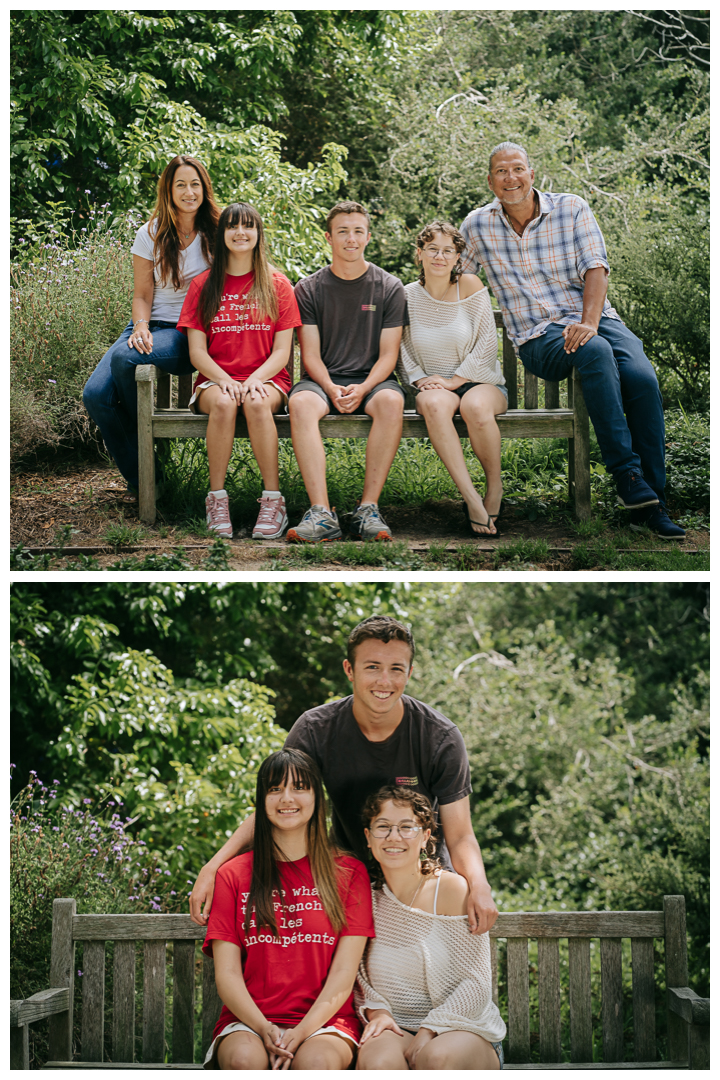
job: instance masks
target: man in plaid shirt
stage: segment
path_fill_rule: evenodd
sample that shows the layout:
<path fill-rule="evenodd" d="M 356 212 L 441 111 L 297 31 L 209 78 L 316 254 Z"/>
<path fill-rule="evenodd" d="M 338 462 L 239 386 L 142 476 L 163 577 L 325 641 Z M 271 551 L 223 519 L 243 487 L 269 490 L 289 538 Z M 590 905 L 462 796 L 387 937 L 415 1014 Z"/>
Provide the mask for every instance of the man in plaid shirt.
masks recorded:
<path fill-rule="evenodd" d="M 654 369 L 644 353 L 641 341 L 626 327 L 607 299 L 608 262 L 603 236 L 588 204 L 578 195 L 540 192 L 533 187 L 534 174 L 524 147 L 505 141 L 491 150 L 488 183 L 496 199 L 469 214 L 460 228 L 467 244 L 464 269 L 475 274 L 482 265 L 502 311 L 504 323 L 525 367 L 538 377 L 554 381 L 567 378 L 573 366 L 578 369 L 588 410 L 606 467 L 613 474 L 621 504 L 631 511 L 631 528 L 647 526 L 664 539 L 683 539 L 686 533 L 667 516 L 664 501 L 665 475 L 665 433 L 662 400 Z"/>

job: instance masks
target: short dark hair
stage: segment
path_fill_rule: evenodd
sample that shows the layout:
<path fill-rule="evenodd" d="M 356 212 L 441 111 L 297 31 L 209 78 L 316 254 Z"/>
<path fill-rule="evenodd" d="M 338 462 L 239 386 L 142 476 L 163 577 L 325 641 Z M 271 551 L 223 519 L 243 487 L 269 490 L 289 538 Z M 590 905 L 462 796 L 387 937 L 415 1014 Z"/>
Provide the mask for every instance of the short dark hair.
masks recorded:
<path fill-rule="evenodd" d="M 510 141 L 503 141 L 492 148 L 489 157 L 489 172 L 492 172 L 492 161 L 494 156 L 499 153 L 506 150 L 519 150 L 524 154 L 528 168 L 532 167 L 530 162 L 529 155 L 525 147 L 520 144 Z"/>
<path fill-rule="evenodd" d="M 399 640 L 404 642 L 409 646 L 411 654 L 410 667 L 413 663 L 415 652 L 415 645 L 413 636 L 410 628 L 392 617 L 381 615 L 374 615 L 360 622 L 351 632 L 348 639 L 346 656 L 352 668 L 354 665 L 355 655 L 358 645 L 363 641 L 369 639 L 376 639 L 386 643 L 392 640 Z"/>
<path fill-rule="evenodd" d="M 370 222 L 369 216 L 366 210 L 360 203 L 353 201 L 342 201 L 335 204 L 328 213 L 326 220 L 326 231 L 331 234 L 331 223 L 334 218 L 341 214 L 349 214 L 358 213 L 364 215 L 368 223 L 368 231 Z"/>

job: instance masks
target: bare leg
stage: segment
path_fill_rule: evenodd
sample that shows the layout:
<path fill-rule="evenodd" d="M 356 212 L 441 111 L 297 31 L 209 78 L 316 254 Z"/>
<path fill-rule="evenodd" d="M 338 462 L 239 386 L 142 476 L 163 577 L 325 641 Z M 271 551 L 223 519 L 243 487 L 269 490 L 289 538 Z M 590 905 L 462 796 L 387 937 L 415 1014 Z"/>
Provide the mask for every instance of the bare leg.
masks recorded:
<path fill-rule="evenodd" d="M 475 488 L 467 468 L 460 439 L 451 419 L 461 404 L 461 399 L 451 391 L 441 390 L 425 390 L 418 393 L 416 404 L 417 411 L 424 416 L 430 439 L 436 451 L 446 467 L 468 507 L 470 519 L 475 522 L 483 523 L 489 518 L 481 497 Z M 478 526 L 471 526 L 476 533 L 494 535 L 494 527 L 482 525 Z"/>
<path fill-rule="evenodd" d="M 377 503 L 397 451 L 402 433 L 404 399 L 402 395 L 391 389 L 380 390 L 367 404 L 365 410 L 373 421 L 366 448 L 366 469 L 362 499 L 362 503 Z"/>
<path fill-rule="evenodd" d="M 495 385 L 483 384 L 470 389 L 463 397 L 460 404 L 460 412 L 467 425 L 470 441 L 474 451 L 483 467 L 486 477 L 485 507 L 493 516 L 499 513 L 503 491 L 501 475 L 501 436 L 494 416 L 507 411 L 507 402 L 503 394 Z"/>
<path fill-rule="evenodd" d="M 238 407 L 234 398 L 222 393 L 218 386 L 212 385 L 202 391 L 197 401 L 199 411 L 209 416 L 206 437 L 210 479 L 210 489 L 216 491 L 224 488 L 227 469 L 233 446 Z"/>
<path fill-rule="evenodd" d="M 259 1036 L 252 1032 L 242 1031 L 235 1031 L 222 1038 L 218 1044 L 215 1055 L 217 1063 L 219 1069 L 228 1069 L 257 1070 L 269 1068 L 269 1057 Z"/>
<path fill-rule="evenodd" d="M 314 1036 L 303 1042 L 295 1054 L 290 1067 L 294 1070 L 346 1070 L 352 1062 L 354 1054 L 354 1048 L 349 1041 L 338 1035 L 328 1033 Z"/>
<path fill-rule="evenodd" d="M 329 411 L 329 406 L 320 396 L 312 391 L 301 391 L 291 397 L 289 403 L 293 449 L 296 457 L 311 505 L 321 505 L 330 510 L 326 482 L 326 458 L 319 430 L 319 422 Z"/>
<path fill-rule="evenodd" d="M 471 1070 L 499 1070 L 499 1060 L 496 1052 L 490 1043 L 480 1036 L 464 1031 L 451 1031 L 438 1035 L 423 1047 L 416 1059 L 416 1069 Z"/>
<path fill-rule="evenodd" d="M 270 397 L 252 399 L 248 396 L 242 406 L 248 428 L 248 433 L 254 455 L 261 473 L 265 490 L 274 491 L 279 489 L 278 452 L 278 436 L 273 414 L 279 412 L 282 405 L 282 396 L 275 386 L 268 384 L 264 385 Z"/>
<path fill-rule="evenodd" d="M 378 1036 L 370 1039 L 360 1048 L 356 1065 L 356 1070 L 407 1070 L 409 1065 L 403 1054 L 412 1042 L 413 1036 L 406 1032 L 402 1037 L 389 1030 L 385 1030 Z"/>

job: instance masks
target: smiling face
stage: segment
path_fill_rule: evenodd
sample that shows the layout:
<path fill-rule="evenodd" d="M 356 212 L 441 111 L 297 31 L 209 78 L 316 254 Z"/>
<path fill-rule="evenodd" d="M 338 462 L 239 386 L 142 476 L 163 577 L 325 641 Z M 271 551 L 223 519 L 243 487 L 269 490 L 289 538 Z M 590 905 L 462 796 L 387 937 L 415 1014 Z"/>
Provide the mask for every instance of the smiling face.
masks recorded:
<path fill-rule="evenodd" d="M 534 179 L 534 170 L 529 167 L 525 154 L 519 150 L 503 150 L 494 155 L 488 180 L 489 187 L 504 206 L 517 206 L 527 200 L 532 193 L 532 187 Z"/>
<path fill-rule="evenodd" d="M 346 262 L 355 262 L 363 257 L 364 251 L 370 239 L 368 220 L 363 214 L 357 213 L 346 214 L 342 213 L 334 216 L 331 222 L 331 232 L 324 234 L 331 246 L 334 259 L 340 259 Z"/>
<path fill-rule="evenodd" d="M 423 247 L 417 249 L 417 256 L 419 263 L 423 266 L 426 280 L 448 278 L 458 258 L 458 252 L 452 237 L 438 231 L 433 234 L 431 239 L 425 243 Z"/>
<path fill-rule="evenodd" d="M 412 670 L 410 646 L 405 642 L 395 639 L 386 642 L 369 637 L 358 644 L 355 651 L 353 667 L 347 659 L 343 663 L 344 669 L 353 686 L 354 706 L 370 713 L 377 717 L 383 717 L 402 705 L 401 700 Z"/>
<path fill-rule="evenodd" d="M 240 220 L 235 226 L 231 226 L 224 230 L 224 238 L 227 249 L 234 254 L 248 254 L 255 248 L 258 242 L 258 231 L 257 227 L 250 225 L 244 225 Z"/>
<path fill-rule="evenodd" d="M 408 804 L 394 802 L 389 800 L 381 804 L 378 814 L 371 820 L 370 829 L 365 829 L 365 835 L 373 856 L 384 871 L 396 869 L 414 870 L 418 864 L 421 852 L 432 831 L 421 827 L 411 836 L 411 828 L 421 826 Z M 374 836 L 373 831 L 386 831 L 389 827 L 391 832 L 385 838 Z M 406 831 L 407 835 L 402 837 L 400 830 Z"/>
<path fill-rule="evenodd" d="M 186 213 L 194 213 L 198 210 L 204 199 L 204 192 L 202 182 L 198 173 L 195 168 L 189 165 L 181 165 L 176 169 L 173 179 L 171 188 L 173 204 L 178 211 Z"/>
<path fill-rule="evenodd" d="M 315 795 L 313 789 L 290 769 L 285 778 L 279 780 L 268 788 L 265 800 L 266 815 L 274 831 L 286 834 L 298 829 L 305 829 L 312 818 L 315 806 Z"/>

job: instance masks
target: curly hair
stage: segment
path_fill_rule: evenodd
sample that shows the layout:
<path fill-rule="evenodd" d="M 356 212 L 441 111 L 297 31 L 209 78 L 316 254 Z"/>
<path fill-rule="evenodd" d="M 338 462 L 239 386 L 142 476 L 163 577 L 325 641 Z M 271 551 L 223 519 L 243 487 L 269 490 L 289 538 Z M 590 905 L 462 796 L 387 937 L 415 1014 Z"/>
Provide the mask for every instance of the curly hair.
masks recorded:
<path fill-rule="evenodd" d="M 371 822 L 380 812 L 383 803 L 390 801 L 396 804 L 406 805 L 411 813 L 424 830 L 430 829 L 431 833 L 425 845 L 426 857 L 421 859 L 420 869 L 423 875 L 431 875 L 443 865 L 435 855 L 437 844 L 437 824 L 431 804 L 426 796 L 406 786 L 386 785 L 367 798 L 361 813 L 363 825 L 369 830 Z M 384 877 L 381 866 L 370 852 L 369 857 L 369 868 L 374 888 L 381 888 L 384 883 Z"/>
<path fill-rule="evenodd" d="M 453 285 L 463 273 L 461 256 L 466 247 L 466 242 L 459 230 L 449 222 L 445 222 L 435 219 L 424 227 L 418 235 L 416 243 L 416 250 L 414 258 L 416 266 L 420 268 L 419 279 L 421 285 L 425 286 L 425 272 L 418 253 L 428 242 L 432 241 L 435 233 L 440 233 L 450 237 L 458 254 L 458 258 L 450 274 L 450 280 Z"/>

